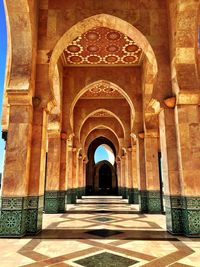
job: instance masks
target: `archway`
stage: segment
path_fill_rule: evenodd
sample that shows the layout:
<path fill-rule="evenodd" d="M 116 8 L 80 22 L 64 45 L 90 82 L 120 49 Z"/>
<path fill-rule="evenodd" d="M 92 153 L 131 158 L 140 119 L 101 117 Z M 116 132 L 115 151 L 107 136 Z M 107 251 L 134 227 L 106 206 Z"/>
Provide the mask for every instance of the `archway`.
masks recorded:
<path fill-rule="evenodd" d="M 97 164 L 95 166 L 94 183 L 95 193 L 99 195 L 109 195 L 116 194 L 117 192 L 117 178 L 115 169 L 109 161 L 103 160 L 105 161 L 101 161 Z"/>
<path fill-rule="evenodd" d="M 99 14 L 90 17 L 79 22 L 73 26 L 68 30 L 67 30 L 57 43 L 52 53 L 50 61 L 49 72 L 50 89 L 53 93 L 53 83 L 52 79 L 55 69 L 57 63 L 61 55 L 67 46 L 71 44 L 78 37 L 93 28 L 100 27 L 107 27 L 114 30 L 121 32 L 126 35 L 136 43 L 142 50 L 146 56 L 148 64 L 146 64 L 147 72 L 151 78 L 151 81 L 147 81 L 148 85 L 148 90 L 144 92 L 147 96 L 152 95 L 153 90 L 153 86 L 158 70 L 156 58 L 152 48 L 150 44 L 144 35 L 131 24 L 117 17 L 111 15 L 105 14 Z"/>
<path fill-rule="evenodd" d="M 116 159 L 116 149 L 112 142 L 108 139 L 102 136 L 95 139 L 90 143 L 87 154 L 88 160 L 88 162 L 86 168 L 86 194 L 90 195 L 99 194 L 115 194 L 117 191 L 117 184 L 116 165 L 116 161 L 113 166 L 109 161 L 105 160 L 103 160 L 95 164 L 94 155 L 97 148 L 101 145 L 107 145 L 113 152 Z M 107 166 L 103 168 L 102 166 L 105 165 Z"/>

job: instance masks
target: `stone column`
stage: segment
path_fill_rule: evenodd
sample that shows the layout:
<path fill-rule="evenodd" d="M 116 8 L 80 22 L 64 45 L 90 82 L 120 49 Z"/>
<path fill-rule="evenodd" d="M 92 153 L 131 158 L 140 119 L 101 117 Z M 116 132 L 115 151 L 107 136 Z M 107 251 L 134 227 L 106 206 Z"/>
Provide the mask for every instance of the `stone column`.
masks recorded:
<path fill-rule="evenodd" d="M 67 203 L 70 204 L 74 204 L 76 201 L 76 192 L 74 186 L 74 176 L 73 178 L 74 173 L 73 168 L 74 168 L 73 163 L 74 165 L 74 154 L 72 144 L 72 140 L 68 139 L 67 142 Z"/>
<path fill-rule="evenodd" d="M 87 161 L 85 157 L 83 160 L 83 195 L 85 195 L 86 191 L 86 169 Z"/>
<path fill-rule="evenodd" d="M 118 195 L 121 195 L 121 162 L 120 158 L 117 158 L 116 162 L 117 168 L 117 174 L 116 172 L 117 178 L 117 183 L 118 191 Z"/>
<path fill-rule="evenodd" d="M 52 131 L 48 133 L 48 150 L 47 171 L 46 179 L 45 198 L 45 212 L 48 213 L 55 213 L 64 212 L 65 210 L 65 190 L 60 190 L 60 169 L 61 147 L 61 135 L 59 131 L 53 132 Z"/>
<path fill-rule="evenodd" d="M 8 99 L 10 107 L 8 130 L 6 145 L 4 172 L 2 184 L 1 206 L 0 221 L 0 236 L 24 236 L 28 230 L 29 232 L 30 221 L 31 217 L 30 216 L 28 202 L 29 204 L 28 190 L 30 162 L 31 145 L 32 127 L 32 99 L 27 95 L 19 95 L 8 93 Z"/>
<path fill-rule="evenodd" d="M 78 173 L 77 175 L 78 183 L 78 192 L 77 194 L 78 198 L 82 198 L 81 197 L 83 194 L 83 189 L 84 185 L 83 180 L 83 159 L 82 155 L 78 155 L 78 171 L 77 169 Z"/>
<path fill-rule="evenodd" d="M 177 138 L 178 148 L 178 155 L 179 169 L 181 189 L 182 217 L 182 232 L 186 235 L 192 235 L 199 236 L 200 232 L 200 184 L 199 180 L 200 174 L 200 122 L 199 95 L 189 95 L 189 96 L 185 94 L 184 97 L 178 100 L 178 104 L 175 108 L 175 117 Z"/>
<path fill-rule="evenodd" d="M 159 115 L 160 139 L 160 143 L 162 158 L 162 174 L 164 186 L 165 202 L 165 206 L 167 229 L 168 231 L 175 234 L 178 234 L 182 232 L 181 227 L 182 229 L 182 218 L 181 195 L 181 189 L 179 173 L 177 143 L 175 121 L 175 116 L 174 109 L 168 109 L 166 108 L 161 111 Z"/>
<path fill-rule="evenodd" d="M 138 168 L 137 170 L 139 182 L 139 208 L 141 212 L 148 212 L 148 207 L 146 189 L 146 180 L 145 161 L 145 157 L 144 142 L 144 138 L 138 138 L 137 143 L 137 164 Z"/>
<path fill-rule="evenodd" d="M 151 213 L 160 213 L 162 212 L 161 207 L 161 203 L 160 182 L 159 172 L 158 159 L 158 134 L 153 132 L 148 132 L 148 130 L 145 134 L 144 145 L 145 143 L 145 160 L 146 180 L 146 190 L 147 198 L 148 212 Z"/>
<path fill-rule="evenodd" d="M 123 155 L 121 158 L 121 193 L 123 198 L 126 198 L 126 172 L 127 174 L 126 165 L 126 155 Z"/>
<path fill-rule="evenodd" d="M 67 194 L 66 196 L 67 188 L 67 137 L 65 132 L 62 132 L 61 135 L 61 147 L 60 164 L 60 186 L 59 190 L 62 192 L 65 192 L 65 201 L 64 205 L 66 205 L 67 200 L 66 202 Z"/>
<path fill-rule="evenodd" d="M 127 185 L 127 190 L 128 188 L 127 192 L 129 201 L 129 204 L 132 204 L 133 202 L 133 183 L 132 168 L 132 148 L 128 148 L 127 151 L 127 161 L 128 165 L 127 163 L 128 170 Z"/>
<path fill-rule="evenodd" d="M 42 217 L 44 201 L 44 187 L 45 183 L 46 163 L 46 158 L 47 136 L 47 112 L 45 108 L 36 105 L 34 106 L 33 119 L 32 138 L 31 157 L 30 172 L 29 189 L 29 196 L 31 196 L 30 202 L 30 223 L 29 232 L 34 233 L 42 229 Z M 37 220 L 34 219 L 37 218 Z"/>
<path fill-rule="evenodd" d="M 139 195 L 138 188 L 138 173 L 137 168 L 138 170 L 137 161 L 137 148 L 136 144 L 134 145 L 132 145 L 132 160 L 131 158 L 132 164 L 132 175 L 133 185 L 132 189 L 133 193 L 133 203 L 135 204 L 139 204 L 139 198 L 138 193 Z"/>

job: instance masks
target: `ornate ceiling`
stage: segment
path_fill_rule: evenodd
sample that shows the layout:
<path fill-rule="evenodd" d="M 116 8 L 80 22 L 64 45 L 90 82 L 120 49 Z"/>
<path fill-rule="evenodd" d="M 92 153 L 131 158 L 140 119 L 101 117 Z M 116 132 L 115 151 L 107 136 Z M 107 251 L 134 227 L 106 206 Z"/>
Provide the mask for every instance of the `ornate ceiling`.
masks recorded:
<path fill-rule="evenodd" d="M 83 94 L 81 98 L 83 99 L 94 98 L 123 98 L 123 96 L 114 88 L 109 83 L 102 81 L 95 85 Z"/>
<path fill-rule="evenodd" d="M 105 111 L 99 111 L 97 112 L 90 117 L 114 117 L 112 115 Z"/>
<path fill-rule="evenodd" d="M 135 42 L 125 35 L 118 31 L 112 30 L 108 28 L 104 27 L 100 27 L 92 29 L 75 39 L 71 44 L 67 46 L 65 50 L 63 59 L 66 66 L 71 65 L 120 65 L 139 65 L 141 62 L 143 54 L 141 48 L 138 47 Z"/>

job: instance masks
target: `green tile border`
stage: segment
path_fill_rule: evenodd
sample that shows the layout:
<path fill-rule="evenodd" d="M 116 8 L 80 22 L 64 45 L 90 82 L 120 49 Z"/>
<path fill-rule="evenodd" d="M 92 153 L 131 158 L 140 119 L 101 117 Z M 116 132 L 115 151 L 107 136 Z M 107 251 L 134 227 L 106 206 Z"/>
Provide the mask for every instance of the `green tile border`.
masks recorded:
<path fill-rule="evenodd" d="M 36 234 L 42 230 L 42 226 L 43 200 L 43 196 L 28 196 L 26 197 L 1 197 L 1 201 L 0 224 L 0 236 L 5 237 L 21 237 L 27 234 Z"/>
<path fill-rule="evenodd" d="M 165 196 L 165 206 L 166 214 L 167 230 L 173 234 L 183 234 L 187 236 L 194 236 L 200 237 L 200 197 L 184 196 L 172 196 L 167 195 L 169 196 Z"/>
<path fill-rule="evenodd" d="M 83 196 L 85 195 L 85 187 L 81 187 L 76 189 L 77 193 L 77 198 L 79 198 L 79 199 Z"/>
<path fill-rule="evenodd" d="M 136 188 L 129 188 L 128 191 L 128 196 L 129 204 L 139 204 L 138 193 L 138 189 Z"/>
<path fill-rule="evenodd" d="M 52 214 L 61 213 L 65 212 L 65 203 L 66 191 L 64 190 L 53 190 L 51 191 L 45 191 L 45 195 L 44 208 L 45 213 Z"/>
<path fill-rule="evenodd" d="M 67 189 L 66 194 L 66 203 L 69 204 L 76 204 L 77 193 L 77 189 L 75 188 L 70 188 L 72 189 Z"/>
<path fill-rule="evenodd" d="M 158 213 L 158 214 L 162 213 L 161 201 L 161 197 L 160 192 L 159 190 L 139 190 L 139 208 L 142 213 L 153 213 L 151 214 Z"/>

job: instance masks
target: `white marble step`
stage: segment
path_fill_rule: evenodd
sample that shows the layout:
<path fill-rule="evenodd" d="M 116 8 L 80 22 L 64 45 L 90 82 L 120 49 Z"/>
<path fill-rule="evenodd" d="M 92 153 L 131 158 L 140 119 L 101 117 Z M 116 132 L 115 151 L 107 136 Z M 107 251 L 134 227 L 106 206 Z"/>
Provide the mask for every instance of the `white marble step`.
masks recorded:
<path fill-rule="evenodd" d="M 128 200 L 126 199 L 122 199 L 122 197 L 120 196 L 83 196 L 82 199 L 77 199 L 76 203 L 83 204 L 89 204 L 89 203 L 93 204 L 97 203 L 108 204 L 127 204 L 128 202 Z"/>

